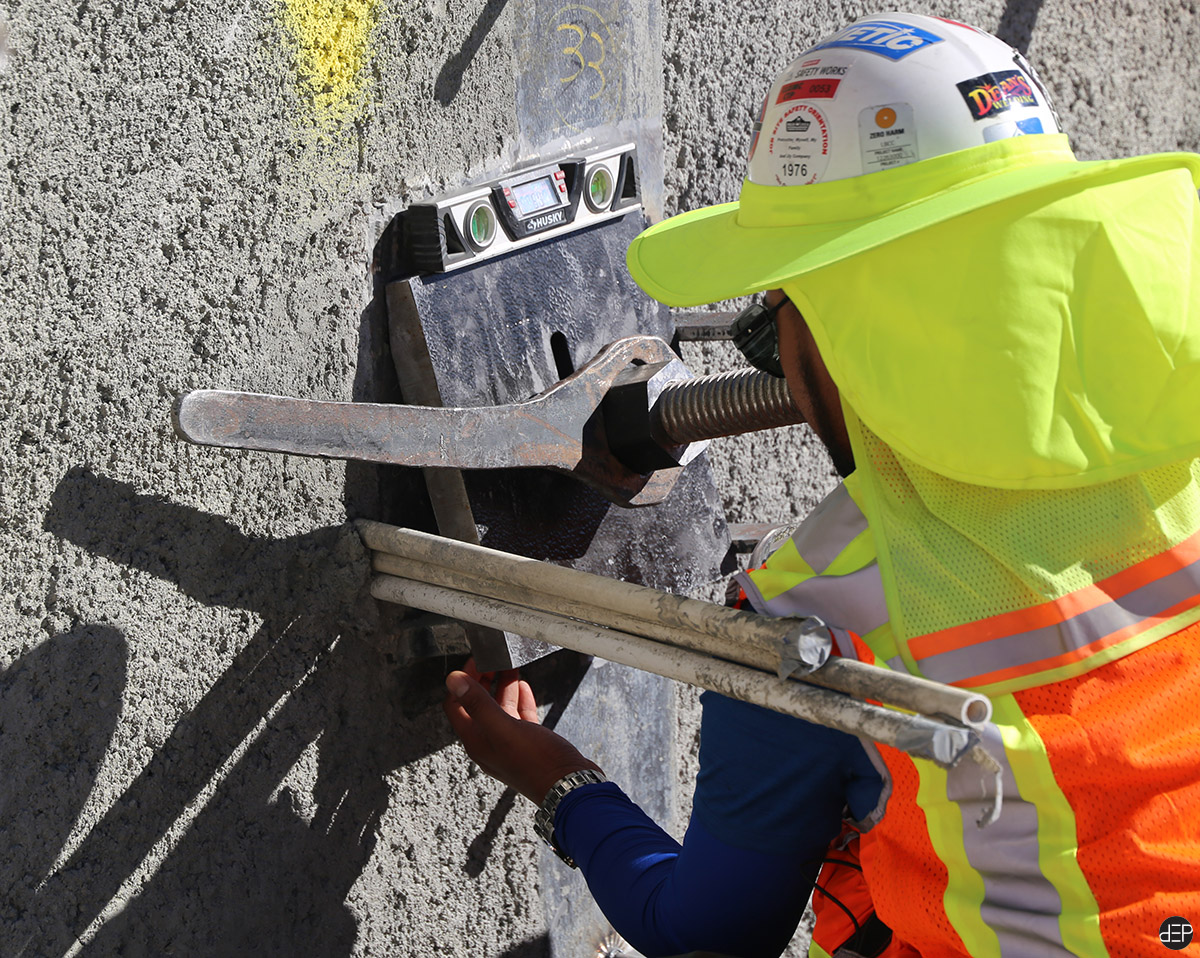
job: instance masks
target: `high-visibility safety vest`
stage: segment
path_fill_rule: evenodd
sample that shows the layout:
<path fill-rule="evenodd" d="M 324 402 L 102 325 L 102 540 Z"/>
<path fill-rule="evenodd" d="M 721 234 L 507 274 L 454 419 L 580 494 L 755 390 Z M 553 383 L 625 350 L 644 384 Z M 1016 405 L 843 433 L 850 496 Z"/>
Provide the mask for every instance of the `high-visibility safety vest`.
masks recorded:
<path fill-rule="evenodd" d="M 840 395 L 857 471 L 745 585 L 752 604 L 767 614 L 814 614 L 853 634 L 840 653 L 987 694 L 995 709 L 983 743 L 1004 767 L 1004 807 L 999 821 L 981 830 L 981 789 L 966 766 L 946 771 L 884 747 L 870 748 L 886 780 L 880 808 L 858 827 L 857 855 L 877 916 L 896 933 L 889 954 L 1004 957 L 1161 954 L 1159 926 L 1173 916 L 1200 923 L 1200 529 L 1200 173 L 1195 157 L 1162 156 L 978 206 L 780 281 L 808 327 Z M 906 168 L 917 191 L 922 177 L 964 173 L 981 154 L 969 150 Z M 874 195 L 875 174 L 846 182 L 844 200 Z M 1014 142 L 1002 149 L 1030 158 L 1045 145 Z M 818 927 L 816 954 L 843 945 Z"/>
<path fill-rule="evenodd" d="M 995 614 L 901 638 L 892 622 L 873 532 L 861 506 L 864 478 L 856 472 L 824 500 L 765 566 L 741 576 L 749 601 L 765 615 L 816 615 L 853 634 L 838 653 L 988 693 L 995 709 L 982 741 L 1004 769 L 1004 806 L 998 822 L 978 828 L 985 798 L 970 762 L 948 771 L 885 746 L 863 742 L 885 779 L 879 807 L 829 854 L 814 897 L 818 918 L 811 954 L 874 954 L 890 956 L 1128 956 L 1162 954 L 1161 923 L 1175 915 L 1200 923 L 1200 514 L 1200 461 L 1177 463 L 1040 502 L 985 489 L 986 506 L 968 500 L 975 490 L 955 489 L 982 516 L 974 547 L 992 550 L 995 568 L 966 566 L 954 587 L 977 595 L 991 581 Z M 857 423 L 859 457 L 873 455 L 900 499 L 923 501 L 922 508 L 946 510 L 950 489 L 909 462 L 880 463 L 887 450 L 867 448 Z M 1071 568 L 1027 561 L 1022 581 L 1009 579 L 1016 561 L 1001 545 L 1012 536 L 1034 558 L 1059 548 L 1076 557 Z M 954 591 L 906 602 L 910 620 L 937 623 L 955 604 Z M 895 934 L 885 951 L 859 951 L 872 911 Z M 936 563 L 918 561 L 930 542 L 911 542 L 905 560 L 927 575 Z M 1038 590 L 1043 600 L 1014 610 L 1012 592 L 1025 600 Z M 908 516 L 917 539 L 936 524 Z M 1029 525 L 1044 505 L 1050 526 Z M 1068 541 L 1035 547 L 1047 533 Z M 915 494 L 913 477 L 931 485 Z M 1089 523 L 1102 524 L 1106 533 L 1093 535 Z M 901 589 L 914 582 L 901 573 Z"/>

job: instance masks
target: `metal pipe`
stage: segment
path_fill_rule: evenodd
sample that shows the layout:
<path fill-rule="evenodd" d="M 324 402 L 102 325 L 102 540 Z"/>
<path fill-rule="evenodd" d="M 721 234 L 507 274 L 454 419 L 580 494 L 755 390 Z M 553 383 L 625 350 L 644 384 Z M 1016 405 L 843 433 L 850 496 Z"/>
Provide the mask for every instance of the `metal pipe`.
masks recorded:
<path fill-rule="evenodd" d="M 451 568 L 375 551 L 371 560 L 375 571 L 479 595 L 637 635 L 675 646 L 701 652 L 770 672 L 778 670 L 780 659 L 779 647 L 769 648 L 754 641 L 740 642 L 728 636 L 700 633 L 592 604 L 575 597 L 568 597 L 478 575 L 456 568 Z M 793 620 L 790 632 L 796 632 Z"/>
<path fill-rule="evenodd" d="M 375 571 L 505 601 L 517 605 L 598 625 L 716 657 L 767 672 L 779 671 L 781 637 L 771 646 L 759 641 L 757 636 L 741 639 L 683 628 L 662 621 L 621 612 L 582 600 L 578 595 L 568 597 L 451 568 L 376 551 L 372 560 Z M 800 681 L 926 714 L 940 714 L 976 728 L 990 717 L 985 697 L 950 689 L 926 680 L 833 656 L 814 671 L 794 675 Z M 790 644 L 796 641 L 796 620 L 769 620 L 788 629 L 780 632 Z M 957 708 L 947 715 L 946 708 Z"/>
<path fill-rule="evenodd" d="M 867 737 L 951 768 L 978 744 L 977 734 L 969 729 L 917 715 L 898 712 L 828 691 L 785 681 L 750 668 L 590 624 L 443 587 L 387 575 L 376 575 L 371 582 L 371 593 L 378 598 L 517 633 L 675 679 L 854 735 Z"/>
<path fill-rule="evenodd" d="M 361 519 L 356 525 L 366 545 L 373 550 L 443 567 L 453 568 L 503 583 L 561 596 L 577 602 L 684 629 L 742 642 L 752 642 L 774 650 L 795 626 L 795 621 L 774 619 L 662 592 L 653 589 L 520 556 L 450 540 L 440 536 Z"/>
<path fill-rule="evenodd" d="M 677 380 L 666 384 L 650 412 L 652 434 L 660 435 L 670 444 L 682 444 L 805 422 L 804 416 L 796 406 L 785 380 L 751 367 L 698 378 Z"/>
<path fill-rule="evenodd" d="M 854 696 L 873 700 L 928 715 L 940 715 L 977 729 L 988 723 L 992 716 L 992 702 L 982 694 L 959 689 L 906 673 L 871 666 L 854 660 L 833 656 L 815 672 L 797 678 Z"/>
<path fill-rule="evenodd" d="M 374 551 L 376 569 L 553 612 L 770 671 L 779 669 L 780 653 L 795 646 L 802 619 L 776 619 L 665 593 L 649 588 L 369 520 L 360 520 L 357 527 L 366 545 Z M 990 719 L 991 703 L 985 696 L 840 657 L 832 657 L 816 671 L 795 676 L 801 680 L 863 698 L 869 698 L 927 715 L 943 715 L 970 726 L 979 726 Z"/>

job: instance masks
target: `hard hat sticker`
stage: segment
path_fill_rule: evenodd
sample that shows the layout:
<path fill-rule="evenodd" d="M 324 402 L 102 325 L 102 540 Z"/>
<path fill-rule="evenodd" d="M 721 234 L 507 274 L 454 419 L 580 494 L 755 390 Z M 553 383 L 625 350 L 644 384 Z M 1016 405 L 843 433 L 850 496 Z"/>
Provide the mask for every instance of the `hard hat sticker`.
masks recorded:
<path fill-rule="evenodd" d="M 1032 117 L 1022 120 L 997 123 L 983 129 L 983 138 L 985 143 L 989 143 L 999 140 L 1024 135 L 1039 134 L 1045 132 L 1040 118 Z"/>
<path fill-rule="evenodd" d="M 916 130 L 912 106 L 906 102 L 864 108 L 859 114 L 859 128 L 863 170 L 864 174 L 904 165 L 919 160 Z"/>
<path fill-rule="evenodd" d="M 784 84 L 776 100 L 777 104 L 799 99 L 810 99 L 833 98 L 841 81 L 837 79 L 830 79 L 819 78 L 799 80 Z"/>
<path fill-rule="evenodd" d="M 957 87 L 971 112 L 973 119 L 977 121 L 1006 112 L 1013 107 L 1038 107 L 1039 103 L 1030 80 L 1019 69 L 986 74 L 957 83 Z"/>
<path fill-rule="evenodd" d="M 775 100 L 775 105 L 799 99 L 813 99 L 834 98 L 842 79 L 850 70 L 848 65 L 832 63 L 823 63 L 820 58 L 797 61 L 783 73 L 779 79 L 781 85 Z"/>
<path fill-rule="evenodd" d="M 942 37 L 907 23 L 878 19 L 850 25 L 823 43 L 813 47 L 811 51 L 838 47 L 862 50 L 880 55 L 892 60 L 897 61 L 923 48 L 943 41 Z"/>
<path fill-rule="evenodd" d="M 817 182 L 824 172 L 828 162 L 829 136 L 827 121 L 822 112 L 810 104 L 801 102 L 788 109 L 779 117 L 771 131 L 767 146 L 775 179 L 778 185 L 796 185 Z"/>
<path fill-rule="evenodd" d="M 821 58 L 800 59 L 794 61 L 776 78 L 776 82 L 786 83 L 804 76 L 811 76 L 821 63 Z"/>

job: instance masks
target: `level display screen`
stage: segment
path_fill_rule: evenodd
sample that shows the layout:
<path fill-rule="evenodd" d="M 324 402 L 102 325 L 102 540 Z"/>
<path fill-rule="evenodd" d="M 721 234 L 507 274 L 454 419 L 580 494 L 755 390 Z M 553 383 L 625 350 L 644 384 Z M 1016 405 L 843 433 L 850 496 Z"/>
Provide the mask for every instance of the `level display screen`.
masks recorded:
<path fill-rule="evenodd" d="M 559 195 L 550 176 L 547 176 L 511 187 L 511 195 L 517 205 L 518 212 L 522 215 L 527 215 L 556 206 L 560 204 Z"/>

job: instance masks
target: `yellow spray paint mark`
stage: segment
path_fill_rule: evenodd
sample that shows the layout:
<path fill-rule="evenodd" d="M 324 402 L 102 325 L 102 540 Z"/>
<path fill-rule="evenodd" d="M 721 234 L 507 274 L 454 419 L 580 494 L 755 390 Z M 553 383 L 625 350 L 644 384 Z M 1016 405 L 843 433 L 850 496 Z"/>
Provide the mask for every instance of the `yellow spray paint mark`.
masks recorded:
<path fill-rule="evenodd" d="M 361 108 L 368 79 L 366 67 L 372 55 L 371 35 L 377 19 L 378 0 L 283 0 L 283 20 L 295 46 L 296 64 L 301 93 L 312 102 L 319 121 L 336 124 L 351 118 Z"/>

